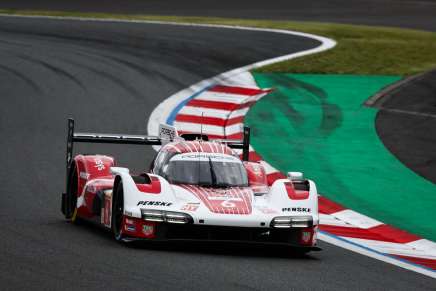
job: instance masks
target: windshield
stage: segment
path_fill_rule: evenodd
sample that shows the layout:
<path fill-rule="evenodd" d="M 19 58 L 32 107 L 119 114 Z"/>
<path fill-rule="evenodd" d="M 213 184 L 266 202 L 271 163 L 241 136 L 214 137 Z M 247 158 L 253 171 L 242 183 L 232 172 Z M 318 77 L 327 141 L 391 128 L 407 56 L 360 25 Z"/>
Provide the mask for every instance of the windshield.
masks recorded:
<path fill-rule="evenodd" d="M 204 153 L 198 154 L 193 154 L 189 153 L 175 156 L 171 159 L 165 171 L 165 175 L 170 183 L 179 184 L 192 184 L 215 187 L 226 187 L 239 186 L 244 187 L 248 186 L 248 181 L 246 171 L 241 162 L 237 158 L 227 155 L 209 155 Z"/>

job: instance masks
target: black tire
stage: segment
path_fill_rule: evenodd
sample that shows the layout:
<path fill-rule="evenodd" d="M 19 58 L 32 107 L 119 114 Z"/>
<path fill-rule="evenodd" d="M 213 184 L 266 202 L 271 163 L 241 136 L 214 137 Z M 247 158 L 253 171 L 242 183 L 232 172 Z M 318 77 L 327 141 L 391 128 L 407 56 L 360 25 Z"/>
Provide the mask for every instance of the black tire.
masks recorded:
<path fill-rule="evenodd" d="M 112 204 L 111 227 L 113 235 L 115 239 L 115 240 L 120 241 L 124 238 L 121 231 L 124 208 L 124 199 L 123 186 L 121 181 L 116 185 L 116 189 L 114 189 L 113 195 L 112 200 L 113 198 Z"/>
<path fill-rule="evenodd" d="M 77 215 L 77 192 L 78 178 L 76 169 L 76 165 L 73 161 L 70 167 L 69 166 L 70 171 L 69 172 L 67 184 L 66 203 L 66 210 L 65 217 L 71 221 L 71 222 L 76 223 L 79 221 Z"/>
<path fill-rule="evenodd" d="M 309 249 L 298 249 L 300 250 L 296 250 L 295 253 L 297 256 L 304 257 L 309 253 L 312 251 Z"/>

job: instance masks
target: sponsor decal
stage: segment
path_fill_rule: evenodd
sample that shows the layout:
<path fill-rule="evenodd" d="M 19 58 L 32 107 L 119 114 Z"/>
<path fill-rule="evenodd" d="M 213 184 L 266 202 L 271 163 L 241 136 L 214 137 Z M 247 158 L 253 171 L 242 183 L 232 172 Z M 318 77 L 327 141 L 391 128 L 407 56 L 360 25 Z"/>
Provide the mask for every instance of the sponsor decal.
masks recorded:
<path fill-rule="evenodd" d="M 174 203 L 169 202 L 157 201 L 139 201 L 137 204 L 137 206 L 141 205 L 148 206 L 165 206 L 167 207 L 172 205 Z"/>
<path fill-rule="evenodd" d="M 143 225 L 143 227 L 142 232 L 147 236 L 149 236 L 153 234 L 154 232 L 154 226 L 152 225 L 145 225 L 147 224 Z"/>
<path fill-rule="evenodd" d="M 243 199 L 238 197 L 234 197 L 227 195 L 222 195 L 218 196 L 212 196 L 208 197 L 208 200 L 223 201 L 243 201 Z"/>
<path fill-rule="evenodd" d="M 79 174 L 80 178 L 85 179 L 83 180 L 88 180 L 90 176 L 90 174 L 86 172 L 80 172 Z"/>
<path fill-rule="evenodd" d="M 95 158 L 94 161 L 95 162 L 95 166 L 93 167 L 97 168 L 98 171 L 101 171 L 105 169 L 105 166 L 102 160 L 98 158 Z"/>
<path fill-rule="evenodd" d="M 184 205 L 181 209 L 181 210 L 190 211 L 196 211 L 198 209 L 199 205 L 199 203 L 188 203 Z"/>
<path fill-rule="evenodd" d="M 264 214 L 276 214 L 279 212 L 275 210 L 267 207 L 258 207 L 256 208 Z"/>
<path fill-rule="evenodd" d="M 105 226 L 110 227 L 111 227 L 111 207 L 112 209 L 111 197 L 105 195 L 104 203 L 104 207 L 102 210 L 102 222 Z"/>
<path fill-rule="evenodd" d="M 304 244 L 308 244 L 311 240 L 312 233 L 309 231 L 303 231 L 301 235 L 301 240 Z"/>
<path fill-rule="evenodd" d="M 179 159 L 195 159 L 202 158 L 206 159 L 210 158 L 213 160 L 226 160 L 238 162 L 240 161 L 235 157 L 227 155 L 214 155 L 199 153 L 190 153 L 192 154 L 188 154 L 180 155 Z"/>
<path fill-rule="evenodd" d="M 126 231 L 133 232 L 137 231 L 136 230 L 135 226 L 133 225 L 126 225 Z"/>
<path fill-rule="evenodd" d="M 292 207 L 290 208 L 282 208 L 282 212 L 307 212 L 305 213 L 311 212 L 311 209 L 310 208 L 298 207 Z"/>

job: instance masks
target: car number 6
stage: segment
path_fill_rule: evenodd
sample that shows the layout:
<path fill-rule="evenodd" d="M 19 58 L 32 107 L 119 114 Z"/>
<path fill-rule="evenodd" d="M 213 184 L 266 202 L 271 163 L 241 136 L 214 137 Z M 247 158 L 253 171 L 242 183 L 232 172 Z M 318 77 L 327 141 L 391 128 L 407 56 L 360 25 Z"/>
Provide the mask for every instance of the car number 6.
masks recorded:
<path fill-rule="evenodd" d="M 222 202 L 221 205 L 222 207 L 231 208 L 232 208 L 236 206 L 235 203 L 234 203 L 229 200 L 226 200 Z"/>

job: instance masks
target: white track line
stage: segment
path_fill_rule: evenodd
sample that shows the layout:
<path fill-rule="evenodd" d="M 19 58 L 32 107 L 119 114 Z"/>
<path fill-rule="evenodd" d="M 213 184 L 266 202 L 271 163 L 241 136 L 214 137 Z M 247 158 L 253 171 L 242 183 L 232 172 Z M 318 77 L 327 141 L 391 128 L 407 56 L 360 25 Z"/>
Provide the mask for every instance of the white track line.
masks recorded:
<path fill-rule="evenodd" d="M 411 115 L 428 118 L 436 118 L 436 114 L 427 113 L 411 111 L 399 109 L 390 108 L 380 107 L 378 108 L 382 111 L 404 114 Z"/>
<path fill-rule="evenodd" d="M 436 278 L 436 272 L 429 269 L 426 269 L 421 266 L 410 263 L 390 256 L 380 252 L 374 250 L 359 244 L 337 236 L 329 234 L 325 232 L 319 232 L 318 237 L 321 240 L 326 242 L 349 250 L 372 258 L 392 264 L 415 272 L 434 278 Z"/>
<path fill-rule="evenodd" d="M 148 133 L 151 135 L 157 135 L 157 129 L 159 124 L 166 121 L 170 113 L 182 102 L 196 93 L 216 83 L 225 83 L 232 84 L 232 79 L 239 75 L 239 79 L 244 79 L 244 83 L 249 85 L 250 82 L 256 85 L 253 79 L 247 76 L 246 72 L 264 66 L 288 60 L 307 55 L 318 53 L 332 48 L 337 44 L 334 40 L 324 37 L 316 35 L 294 31 L 275 29 L 256 28 L 248 27 L 225 25 L 185 23 L 158 21 L 135 20 L 107 19 L 76 17 L 44 16 L 12 15 L 0 14 L 0 16 L 45 19 L 85 21 L 111 22 L 156 24 L 185 26 L 204 27 L 266 32 L 285 34 L 309 38 L 320 41 L 321 45 L 312 49 L 306 50 L 269 59 L 225 72 L 212 78 L 201 81 L 185 89 L 180 91 L 163 101 L 152 113 L 148 122 Z M 422 268 L 421 266 L 416 265 L 394 258 L 345 239 L 336 236 L 321 232 L 318 237 L 324 241 L 329 243 L 358 253 L 373 258 L 410 270 L 435 278 L 436 278 L 436 272 Z"/>

